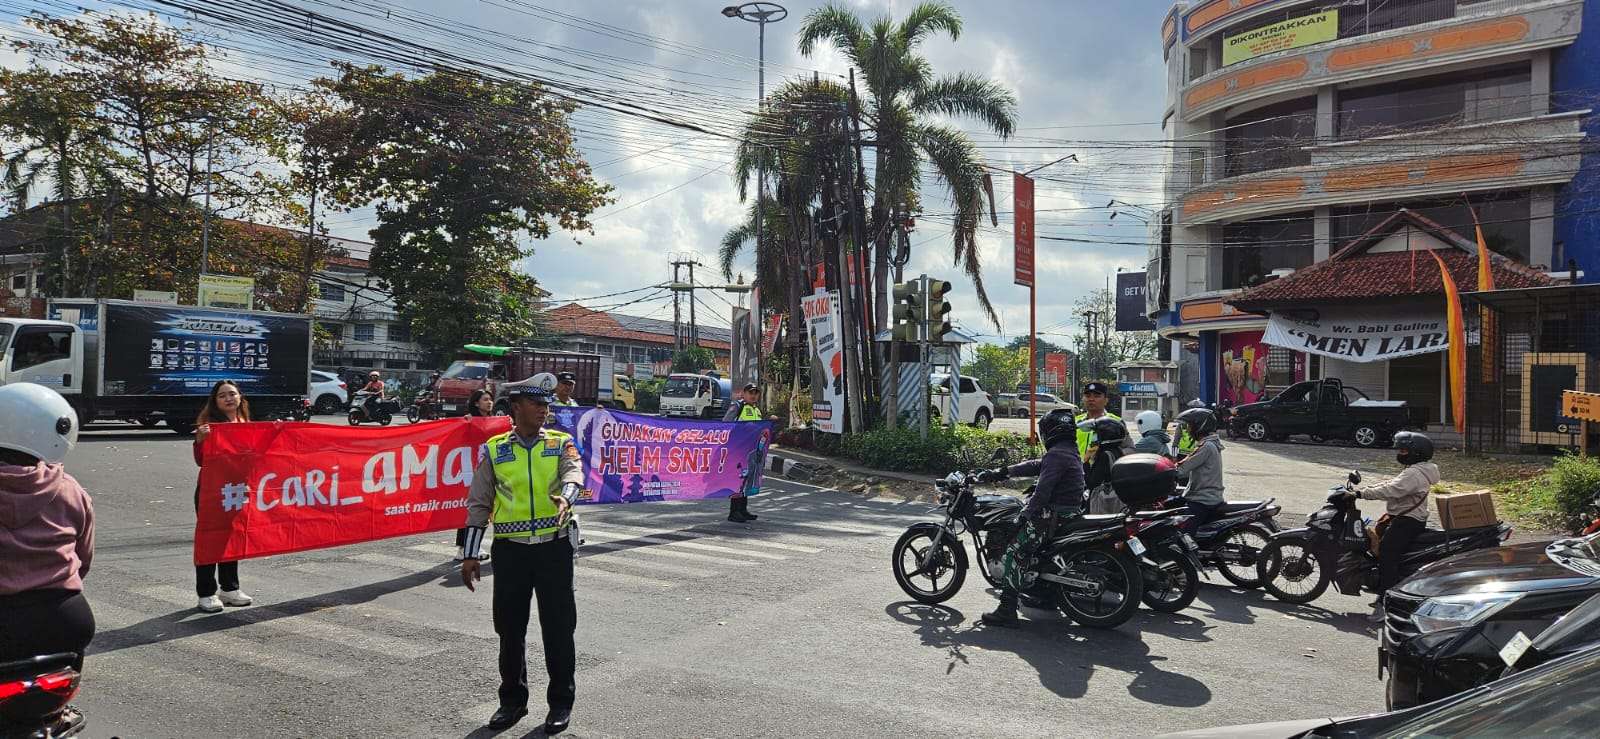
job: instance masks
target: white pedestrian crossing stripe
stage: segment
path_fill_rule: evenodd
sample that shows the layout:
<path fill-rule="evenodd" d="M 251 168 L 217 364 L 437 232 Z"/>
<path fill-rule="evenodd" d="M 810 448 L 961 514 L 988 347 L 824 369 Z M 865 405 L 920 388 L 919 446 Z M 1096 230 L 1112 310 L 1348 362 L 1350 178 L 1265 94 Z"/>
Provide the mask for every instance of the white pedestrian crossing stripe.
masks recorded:
<path fill-rule="evenodd" d="M 677 547 L 709 552 L 769 560 L 785 560 L 787 556 L 765 552 L 744 550 L 687 540 L 681 540 L 648 535 L 608 532 L 591 528 L 585 528 L 582 533 L 585 539 L 640 541 L 659 546 Z"/>
<path fill-rule="evenodd" d="M 442 652 L 445 647 L 437 643 L 427 644 L 379 633 L 369 629 L 357 629 L 323 621 L 306 614 L 288 614 L 266 605 L 256 605 L 248 607 L 229 609 L 225 612 L 231 617 L 246 621 L 245 629 L 281 632 L 339 644 L 346 647 L 399 659 L 412 659 Z M 136 593 L 178 605 L 193 605 L 194 596 L 176 586 L 162 585 L 131 589 Z"/>
<path fill-rule="evenodd" d="M 250 669 L 262 668 L 316 682 L 329 682 L 349 678 L 363 672 L 365 668 L 359 665 L 339 663 L 308 655 L 288 651 L 280 642 L 268 646 L 251 640 L 216 632 L 196 631 L 192 633 L 163 634 L 164 640 L 129 648 L 137 651 L 176 648 L 199 653 Z M 146 620 L 148 615 L 102 602 L 94 602 L 92 606 L 101 633 L 138 624 Z M 187 627 L 180 627 L 179 631 L 188 631 Z"/>

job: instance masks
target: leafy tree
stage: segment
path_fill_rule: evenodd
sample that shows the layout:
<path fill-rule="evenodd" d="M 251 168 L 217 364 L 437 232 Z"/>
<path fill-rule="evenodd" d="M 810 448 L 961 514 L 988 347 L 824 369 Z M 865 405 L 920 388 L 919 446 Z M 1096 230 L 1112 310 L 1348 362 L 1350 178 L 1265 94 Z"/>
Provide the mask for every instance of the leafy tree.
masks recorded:
<path fill-rule="evenodd" d="M 330 194 L 346 208 L 376 203 L 378 226 L 373 231 L 372 269 L 393 292 L 399 312 L 411 321 L 417 340 L 431 350 L 446 351 L 470 341 L 494 343 L 523 339 L 534 331 L 534 279 L 516 269 L 518 262 L 533 252 L 518 245 L 517 236 L 548 237 L 554 227 L 575 231 L 590 230 L 589 214 L 607 202 L 610 187 L 598 184 L 575 147 L 569 117 L 576 106 L 551 95 L 537 85 L 493 80 L 458 71 L 437 71 L 414 79 L 376 67 L 339 66 L 338 79 L 318 79 L 316 85 L 338 97 L 350 115 L 333 118 L 315 136 L 327 145 Z"/>
<path fill-rule="evenodd" d="M 997 393 L 1014 392 L 1018 385 L 1026 380 L 1028 367 L 1026 347 L 1019 349 L 1003 347 L 993 344 L 982 344 L 975 348 L 975 358 L 961 367 L 962 374 L 974 377 L 985 387 Z"/>
<path fill-rule="evenodd" d="M 671 371 L 683 373 L 698 373 L 704 370 L 711 369 L 714 365 L 714 353 L 709 349 L 702 347 L 687 347 L 677 352 L 672 359 Z"/>
<path fill-rule="evenodd" d="M 886 15 L 868 24 L 850 10 L 834 3 L 808 13 L 799 34 L 799 50 L 809 57 L 822 41 L 836 47 L 861 72 L 866 89 L 864 117 L 873 121 L 876 159 L 871 233 L 875 234 L 876 323 L 884 325 L 887 319 L 887 284 L 891 229 L 884 227 L 891 218 L 921 211 L 921 169 L 926 163 L 949 190 L 955 209 L 953 232 L 953 260 L 971 278 L 980 305 L 997 328 L 1000 323 L 983 285 L 976 231 L 986 211 L 982 158 L 963 131 L 935 120 L 947 116 L 971 117 L 1004 138 L 1016 127 L 1016 102 L 1013 93 L 998 83 L 968 73 L 936 77 L 927 58 L 918 52 L 919 45 L 933 34 L 942 33 L 957 41 L 963 26 L 960 16 L 943 1 L 916 4 L 899 24 Z"/>

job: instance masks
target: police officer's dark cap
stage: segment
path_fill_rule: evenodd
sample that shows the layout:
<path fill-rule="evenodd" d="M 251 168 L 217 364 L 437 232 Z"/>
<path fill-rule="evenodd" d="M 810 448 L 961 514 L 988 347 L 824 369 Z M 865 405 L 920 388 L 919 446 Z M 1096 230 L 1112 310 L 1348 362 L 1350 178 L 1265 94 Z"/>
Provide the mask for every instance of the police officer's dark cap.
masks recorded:
<path fill-rule="evenodd" d="M 570 372 L 561 372 L 556 375 L 559 383 L 576 383 L 576 377 L 574 373 Z"/>
<path fill-rule="evenodd" d="M 752 382 L 744 385 L 743 389 L 748 392 L 759 392 L 759 387 L 756 383 Z"/>
<path fill-rule="evenodd" d="M 1109 395 L 1109 391 L 1106 385 L 1100 382 L 1088 382 L 1083 387 L 1083 395 L 1094 393 L 1098 393 L 1104 395 Z"/>
<path fill-rule="evenodd" d="M 508 399 L 525 398 L 544 405 L 550 405 L 552 396 L 550 391 L 542 387 L 534 385 L 509 386 L 504 389 Z"/>

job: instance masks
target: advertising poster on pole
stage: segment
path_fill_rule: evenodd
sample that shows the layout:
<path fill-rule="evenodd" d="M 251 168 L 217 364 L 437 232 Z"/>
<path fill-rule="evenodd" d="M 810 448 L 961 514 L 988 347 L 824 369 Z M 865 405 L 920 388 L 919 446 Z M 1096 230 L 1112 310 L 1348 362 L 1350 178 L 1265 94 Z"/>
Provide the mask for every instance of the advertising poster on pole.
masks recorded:
<path fill-rule="evenodd" d="M 844 374 L 839 307 L 837 292 L 819 292 L 802 299 L 802 308 L 806 321 L 812 370 L 811 379 L 814 390 L 813 411 L 813 426 L 820 431 L 837 434 L 843 431 L 842 417 L 844 410 Z"/>
<path fill-rule="evenodd" d="M 1029 178 L 1019 173 L 1013 177 L 1014 244 L 1014 284 L 1031 287 L 1034 283 L 1034 182 Z"/>

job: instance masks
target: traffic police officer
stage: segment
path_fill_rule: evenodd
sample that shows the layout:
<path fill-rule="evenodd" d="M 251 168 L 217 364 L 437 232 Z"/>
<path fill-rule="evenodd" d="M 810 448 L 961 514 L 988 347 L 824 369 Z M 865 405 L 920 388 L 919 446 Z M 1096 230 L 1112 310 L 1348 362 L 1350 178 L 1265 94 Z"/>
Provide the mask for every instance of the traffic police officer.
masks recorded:
<path fill-rule="evenodd" d="M 1106 418 L 1121 422 L 1120 417 L 1106 410 L 1109 399 L 1109 390 L 1103 382 L 1091 381 L 1083 386 L 1082 397 L 1084 411 L 1073 419 L 1078 426 L 1076 436 L 1080 459 L 1089 462 L 1088 450 L 1095 440 L 1095 433 L 1084 426 L 1084 421 Z M 1121 444 L 1126 452 L 1132 449 L 1132 439 L 1124 435 Z"/>
<path fill-rule="evenodd" d="M 516 724 L 527 712 L 528 691 L 525 642 L 531 598 L 536 596 L 548 676 L 546 734 L 556 734 L 567 727 L 575 697 L 575 633 L 574 564 L 578 533 L 572 508 L 582 487 L 583 475 L 578 451 L 569 435 L 543 427 L 551 400 L 548 390 L 532 385 L 507 388 L 514 429 L 486 441 L 484 458 L 475 469 L 467 506 L 467 531 L 461 579 L 471 591 L 479 577 L 483 540 L 492 521 L 492 553 L 497 575 L 492 599 L 494 628 L 499 636 L 500 706 L 488 723 L 491 729 L 501 730 Z"/>
<path fill-rule="evenodd" d="M 735 403 L 728 408 L 722 420 L 726 422 L 745 421 L 759 421 L 764 420 L 759 407 L 760 393 L 759 386 L 752 382 L 745 385 Z M 756 520 L 758 516 L 748 511 L 748 496 L 742 485 L 740 494 L 730 498 L 730 506 L 728 520 L 741 523 Z M 747 470 L 746 474 L 755 474 L 755 470 Z"/>
<path fill-rule="evenodd" d="M 556 398 L 552 401 L 553 405 L 576 407 L 580 404 L 572 396 L 576 383 L 576 375 L 571 372 L 565 371 L 557 374 L 557 382 L 554 392 Z"/>

